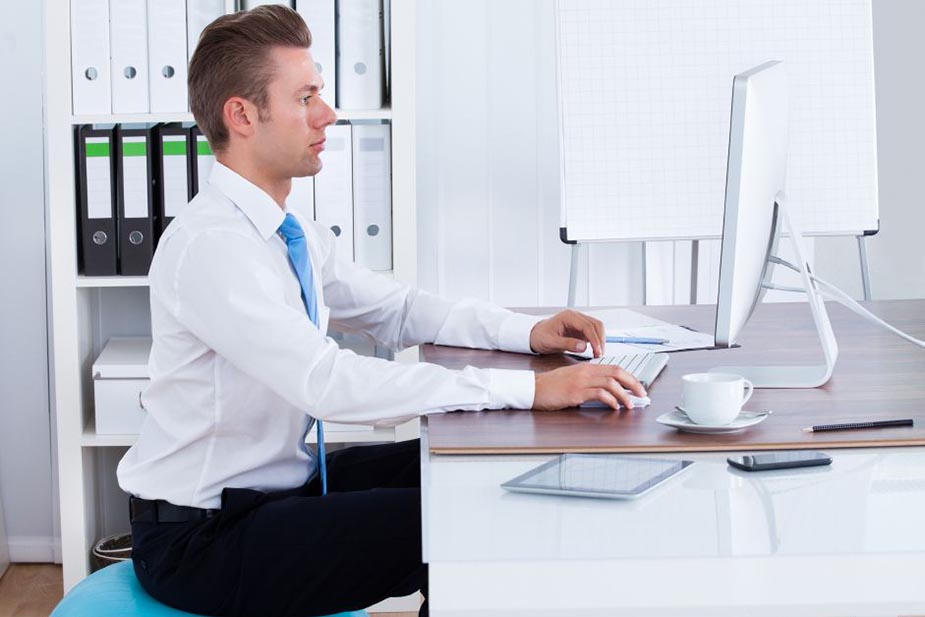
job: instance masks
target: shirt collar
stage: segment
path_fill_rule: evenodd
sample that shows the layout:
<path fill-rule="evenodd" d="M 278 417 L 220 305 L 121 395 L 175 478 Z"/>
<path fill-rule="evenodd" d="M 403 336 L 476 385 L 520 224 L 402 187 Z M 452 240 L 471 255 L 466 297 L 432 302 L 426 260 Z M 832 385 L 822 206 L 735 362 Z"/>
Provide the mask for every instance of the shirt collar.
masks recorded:
<path fill-rule="evenodd" d="M 256 228 L 261 237 L 266 241 L 277 232 L 285 217 L 285 213 L 279 206 L 266 192 L 231 169 L 216 161 L 213 166 L 209 178 L 209 183 L 215 187 L 235 204 L 248 218 Z"/>

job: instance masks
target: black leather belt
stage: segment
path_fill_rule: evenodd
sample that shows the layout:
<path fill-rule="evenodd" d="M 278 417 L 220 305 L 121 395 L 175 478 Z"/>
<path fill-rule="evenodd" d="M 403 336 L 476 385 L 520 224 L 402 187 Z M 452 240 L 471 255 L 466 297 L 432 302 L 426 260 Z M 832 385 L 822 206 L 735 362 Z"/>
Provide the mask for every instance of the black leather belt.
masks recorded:
<path fill-rule="evenodd" d="M 148 500 L 130 496 L 130 517 L 131 523 L 182 523 L 209 519 L 221 511 L 217 509 L 206 509 L 184 506 L 178 506 L 162 500 Z"/>

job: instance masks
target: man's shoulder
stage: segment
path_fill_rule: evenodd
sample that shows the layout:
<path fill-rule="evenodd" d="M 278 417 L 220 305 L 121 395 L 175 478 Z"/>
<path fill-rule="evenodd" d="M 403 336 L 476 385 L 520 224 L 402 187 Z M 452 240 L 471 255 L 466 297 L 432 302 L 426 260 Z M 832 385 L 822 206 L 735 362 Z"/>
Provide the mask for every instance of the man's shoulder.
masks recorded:
<path fill-rule="evenodd" d="M 171 222 L 158 242 L 148 278 L 154 279 L 165 271 L 175 272 L 186 259 L 190 249 L 195 246 L 208 246 L 211 252 L 210 241 L 217 240 L 224 249 L 223 253 L 230 252 L 234 254 L 250 247 L 259 247 L 262 243 L 256 230 L 243 213 L 228 199 L 216 190 L 206 187 Z"/>

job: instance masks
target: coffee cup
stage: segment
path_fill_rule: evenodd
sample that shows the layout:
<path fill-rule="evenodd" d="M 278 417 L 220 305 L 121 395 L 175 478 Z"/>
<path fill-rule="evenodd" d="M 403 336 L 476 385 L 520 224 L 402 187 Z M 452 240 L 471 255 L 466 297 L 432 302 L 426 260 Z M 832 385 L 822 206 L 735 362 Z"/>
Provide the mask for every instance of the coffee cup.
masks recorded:
<path fill-rule="evenodd" d="M 731 423 L 740 413 L 743 405 L 748 401 L 754 390 L 753 384 L 742 376 L 728 373 L 694 373 L 682 376 L 682 409 L 693 423 L 708 425 L 723 425 Z"/>

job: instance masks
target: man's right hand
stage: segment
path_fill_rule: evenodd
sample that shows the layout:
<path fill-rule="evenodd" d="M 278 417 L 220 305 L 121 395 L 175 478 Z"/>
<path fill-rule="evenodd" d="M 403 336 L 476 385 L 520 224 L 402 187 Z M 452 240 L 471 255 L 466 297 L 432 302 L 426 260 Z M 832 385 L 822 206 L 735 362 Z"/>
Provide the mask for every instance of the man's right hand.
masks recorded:
<path fill-rule="evenodd" d="M 620 367 L 587 363 L 582 363 L 536 374 L 535 380 L 535 396 L 533 409 L 547 411 L 577 406 L 587 401 L 594 400 L 601 402 L 616 410 L 621 404 L 629 410 L 633 407 L 630 398 L 630 393 L 639 396 L 647 396 L 646 391 L 634 376 Z"/>

